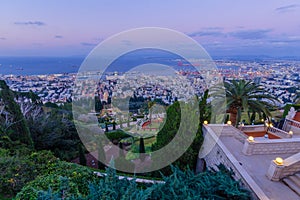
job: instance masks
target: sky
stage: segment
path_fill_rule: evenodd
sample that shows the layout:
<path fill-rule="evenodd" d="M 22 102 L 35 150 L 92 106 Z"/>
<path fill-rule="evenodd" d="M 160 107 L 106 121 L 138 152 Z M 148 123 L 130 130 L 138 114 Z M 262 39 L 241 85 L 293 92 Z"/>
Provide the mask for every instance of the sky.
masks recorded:
<path fill-rule="evenodd" d="M 252 55 L 257 56 L 263 55 L 276 57 L 295 56 L 300 57 L 300 0 L 245 0 L 241 1 L 233 0 L 129 0 L 85 0 L 48 0 L 44 1 L 32 0 L 6 0 L 0 2 L 0 56 L 69 56 L 86 55 L 100 42 L 119 32 L 134 28 L 147 27 L 159 27 L 173 29 L 191 37 L 204 47 L 211 56 L 219 56 Z"/>

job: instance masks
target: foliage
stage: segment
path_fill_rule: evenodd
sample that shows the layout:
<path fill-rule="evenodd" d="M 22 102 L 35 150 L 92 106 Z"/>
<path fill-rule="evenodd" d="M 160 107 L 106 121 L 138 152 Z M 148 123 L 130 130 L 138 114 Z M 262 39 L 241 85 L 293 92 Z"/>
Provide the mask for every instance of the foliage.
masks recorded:
<path fill-rule="evenodd" d="M 3 102 L 4 103 L 4 107 L 7 113 L 6 118 L 9 114 L 11 117 L 11 124 L 3 131 L 7 131 L 11 130 L 9 137 L 14 141 L 19 140 L 23 143 L 33 147 L 33 143 L 29 129 L 24 117 L 20 109 L 20 106 L 16 103 L 14 99 L 15 95 L 9 88 L 5 82 L 4 80 L 0 80 L 0 98 Z"/>
<path fill-rule="evenodd" d="M 61 192 L 61 187 L 68 187 L 68 192 L 75 196 L 86 195 L 89 191 L 88 187 L 88 183 L 96 180 L 98 177 L 94 175 L 93 171 L 91 169 L 78 165 L 69 163 L 62 161 L 56 161 L 46 168 L 40 176 L 39 176 L 33 181 L 29 183 L 17 194 L 16 199 L 17 200 L 37 199 L 38 195 L 40 195 L 38 191 L 41 190 L 47 190 L 51 187 L 51 191 L 57 192 Z M 63 184 L 61 182 L 63 181 L 68 181 Z"/>
<path fill-rule="evenodd" d="M 212 96 L 216 98 L 220 98 L 220 101 L 224 101 L 225 97 L 222 92 L 225 90 L 226 99 L 227 103 L 227 112 L 230 113 L 230 120 L 234 125 L 238 125 L 241 119 L 241 113 L 247 111 L 249 122 L 251 118 L 250 113 L 254 113 L 252 116 L 255 116 L 255 113 L 258 113 L 261 117 L 264 113 L 265 116 L 271 117 L 270 108 L 274 107 L 274 103 L 278 100 L 272 95 L 267 92 L 262 86 L 258 85 L 253 82 L 244 80 L 234 80 L 230 81 L 225 81 L 224 85 L 220 85 L 212 89 Z"/>
<path fill-rule="evenodd" d="M 204 122 L 205 121 L 209 121 L 210 118 L 211 120 L 211 106 L 207 101 L 209 97 L 209 92 L 210 91 L 206 90 L 201 98 L 199 98 L 199 108 L 200 114 L 199 112 L 200 122 L 201 126 Z"/>
<path fill-rule="evenodd" d="M 288 104 L 286 105 L 285 105 L 283 114 L 283 118 L 285 118 L 288 113 L 293 106 L 295 109 L 296 110 L 300 109 L 300 104 Z"/>
<path fill-rule="evenodd" d="M 107 175 L 98 181 L 89 184 L 89 191 L 87 195 L 82 195 L 71 191 L 70 179 L 66 177 L 59 177 L 56 185 L 60 185 L 59 189 L 50 188 L 46 191 L 39 191 L 39 199 L 60 199 L 64 198 L 69 199 L 84 199 L 89 200 L 106 199 L 110 200 L 121 199 L 125 200 L 128 199 L 160 199 L 164 200 L 171 199 L 239 199 L 250 199 L 249 192 L 241 188 L 238 182 L 231 178 L 232 173 L 221 166 L 219 171 L 209 171 L 195 175 L 190 169 L 184 172 L 175 167 L 171 167 L 173 172 L 171 176 L 164 176 L 164 183 L 160 183 L 151 185 L 146 183 L 142 184 L 136 183 L 135 179 L 129 180 L 125 178 L 121 179 L 117 176 L 115 170 L 107 167 Z"/>
<path fill-rule="evenodd" d="M 78 156 L 78 145 L 80 141 L 76 128 L 72 120 L 72 116 L 70 112 L 65 110 L 51 108 L 49 112 L 45 112 L 35 119 L 29 119 L 28 123 L 31 131 L 33 140 L 35 144 L 35 149 L 40 150 L 51 150 L 57 158 L 58 157 L 64 160 L 71 160 Z"/>
<path fill-rule="evenodd" d="M 114 131 L 106 132 L 105 134 L 107 138 L 111 141 L 116 140 L 120 141 L 122 139 L 130 137 L 130 135 L 129 135 L 125 132 L 121 130 L 116 130 Z"/>
<path fill-rule="evenodd" d="M 144 138 L 141 137 L 140 139 L 139 146 L 139 153 L 146 153 L 145 149 Z"/>
<path fill-rule="evenodd" d="M 167 116 L 166 121 L 162 129 L 158 132 L 157 136 L 157 140 L 155 144 L 152 147 L 152 151 L 158 150 L 166 145 L 173 139 L 177 132 L 179 128 L 181 119 L 181 113 L 180 104 L 179 102 L 175 102 L 174 104 L 168 107 L 166 112 Z"/>
<path fill-rule="evenodd" d="M 8 150 L 0 149 L 1 154 L 0 161 L 0 193 L 8 194 L 13 195 L 20 191 L 24 185 L 30 181 L 34 180 L 36 176 L 46 173 L 46 171 L 51 170 L 52 164 L 58 161 L 50 152 L 45 151 L 41 151 L 37 153 L 35 152 L 31 152 L 28 148 L 24 147 L 19 147 L 14 153 Z"/>
<path fill-rule="evenodd" d="M 216 199 L 249 199 L 249 193 L 245 190 L 240 187 L 238 182 L 232 179 L 232 172 L 227 170 L 224 166 L 220 166 L 220 171 L 208 171 L 201 173 L 195 175 L 190 169 L 184 172 L 176 168 L 172 167 L 172 175 L 164 178 L 165 184 L 157 185 L 152 193 L 151 199 Z"/>
<path fill-rule="evenodd" d="M 54 103 L 50 102 L 47 102 L 43 105 L 50 108 L 58 108 L 58 105 Z"/>
<path fill-rule="evenodd" d="M 86 166 L 87 162 L 85 155 L 85 152 L 83 147 L 80 143 L 78 146 L 79 150 L 79 157 L 80 165 Z"/>
<path fill-rule="evenodd" d="M 174 104 L 168 107 L 167 112 L 167 118 L 165 123 L 162 129 L 158 132 L 157 137 L 156 143 L 152 145 L 152 151 L 155 151 L 163 147 L 169 143 L 173 139 L 177 133 L 181 122 L 181 110 L 179 101 L 174 103 Z M 198 154 L 203 141 L 202 130 L 202 124 L 198 124 L 198 127 L 196 135 L 191 145 L 181 157 L 172 164 L 178 166 L 182 170 L 186 170 L 188 166 L 189 166 L 195 169 L 197 161 Z M 164 174 L 171 175 L 172 171 L 169 165 L 161 170 Z M 156 171 L 151 173 L 151 176 L 159 177 L 160 173 Z M 202 118 L 208 115 L 203 113 Z M 183 123 L 184 125 L 192 123 L 190 122 L 186 123 Z M 198 123 L 202 120 L 201 118 Z M 203 104 L 199 104 L 199 106 Z"/>

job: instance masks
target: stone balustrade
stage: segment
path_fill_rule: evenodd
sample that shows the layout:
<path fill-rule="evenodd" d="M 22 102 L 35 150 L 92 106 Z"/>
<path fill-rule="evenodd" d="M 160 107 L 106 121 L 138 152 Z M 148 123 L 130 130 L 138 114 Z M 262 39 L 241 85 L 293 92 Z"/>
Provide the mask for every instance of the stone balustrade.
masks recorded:
<path fill-rule="evenodd" d="M 265 130 L 266 126 L 262 124 L 263 125 L 249 125 L 239 126 L 239 129 L 244 132 L 254 132 L 261 131 Z"/>
<path fill-rule="evenodd" d="M 286 118 L 283 126 L 283 130 L 291 130 L 293 128 L 300 129 L 300 122 L 296 121 L 292 119 L 288 119 Z"/>
<path fill-rule="evenodd" d="M 287 132 L 277 128 L 273 127 L 268 127 L 267 132 L 281 138 L 291 138 L 292 136 L 292 134 L 290 134 Z"/>
<path fill-rule="evenodd" d="M 267 175 L 268 178 L 273 181 L 278 181 L 290 175 L 292 175 L 298 172 L 299 172 L 300 166 L 300 153 L 295 154 L 283 160 L 283 163 L 281 164 L 276 163 L 276 161 L 271 161 L 271 163 L 266 175 Z"/>
<path fill-rule="evenodd" d="M 254 141 L 245 140 L 243 148 L 243 153 L 246 155 L 270 154 L 295 153 L 296 153 L 300 152 L 300 138 L 293 138 L 293 140 L 289 139 L 276 139 L 272 140 L 263 138 L 254 138 Z"/>

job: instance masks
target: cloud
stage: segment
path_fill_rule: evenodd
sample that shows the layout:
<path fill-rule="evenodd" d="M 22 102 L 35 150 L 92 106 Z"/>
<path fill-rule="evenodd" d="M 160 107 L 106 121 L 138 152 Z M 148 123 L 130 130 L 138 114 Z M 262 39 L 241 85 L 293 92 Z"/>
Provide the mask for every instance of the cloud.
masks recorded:
<path fill-rule="evenodd" d="M 207 27 L 209 28 L 205 28 L 200 31 L 192 32 L 194 33 L 188 33 L 187 35 L 191 37 L 197 37 L 208 36 L 217 37 L 226 36 L 226 34 L 222 32 L 223 28 L 219 27 Z"/>
<path fill-rule="evenodd" d="M 47 25 L 43 22 L 39 21 L 22 21 L 20 22 L 14 22 L 15 25 L 25 25 L 38 26 L 42 26 Z"/>
<path fill-rule="evenodd" d="M 300 6 L 297 4 L 292 4 L 290 5 L 284 6 L 276 8 L 275 11 L 280 12 L 286 12 L 293 11 L 298 7 Z"/>
<path fill-rule="evenodd" d="M 207 28 L 203 28 L 203 30 L 219 30 L 220 31 L 225 29 L 222 27 L 205 27 Z"/>
<path fill-rule="evenodd" d="M 232 32 L 229 33 L 230 36 L 239 39 L 248 40 L 252 40 L 263 39 L 268 37 L 268 33 L 269 33 L 273 30 L 269 29 L 258 29 L 254 30 L 243 30 Z"/>
<path fill-rule="evenodd" d="M 54 38 L 57 39 L 62 39 L 64 37 L 60 35 L 55 35 Z"/>
<path fill-rule="evenodd" d="M 195 32 L 188 34 L 188 36 L 193 37 L 209 36 L 217 37 L 222 36 L 224 36 L 224 33 L 217 31 L 197 31 L 199 32 Z"/>
<path fill-rule="evenodd" d="M 4 37 L 0 37 L 0 40 L 6 40 L 6 38 Z"/>
<path fill-rule="evenodd" d="M 275 39 L 269 40 L 270 43 L 275 44 L 288 44 L 292 45 L 290 44 L 295 44 L 299 45 L 300 41 L 300 37 L 289 37 L 287 38 L 279 39 Z"/>
<path fill-rule="evenodd" d="M 81 45 L 86 46 L 96 46 L 98 44 L 93 43 L 83 42 L 81 42 Z"/>

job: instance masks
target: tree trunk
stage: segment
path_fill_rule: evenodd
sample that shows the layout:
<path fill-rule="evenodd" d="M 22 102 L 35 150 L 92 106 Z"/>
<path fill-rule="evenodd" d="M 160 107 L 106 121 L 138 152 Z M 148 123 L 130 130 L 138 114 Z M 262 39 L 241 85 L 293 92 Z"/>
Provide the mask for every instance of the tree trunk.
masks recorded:
<path fill-rule="evenodd" d="M 229 108 L 227 112 L 230 113 L 230 120 L 233 126 L 235 126 L 237 122 L 238 113 L 238 109 L 236 108 Z"/>

